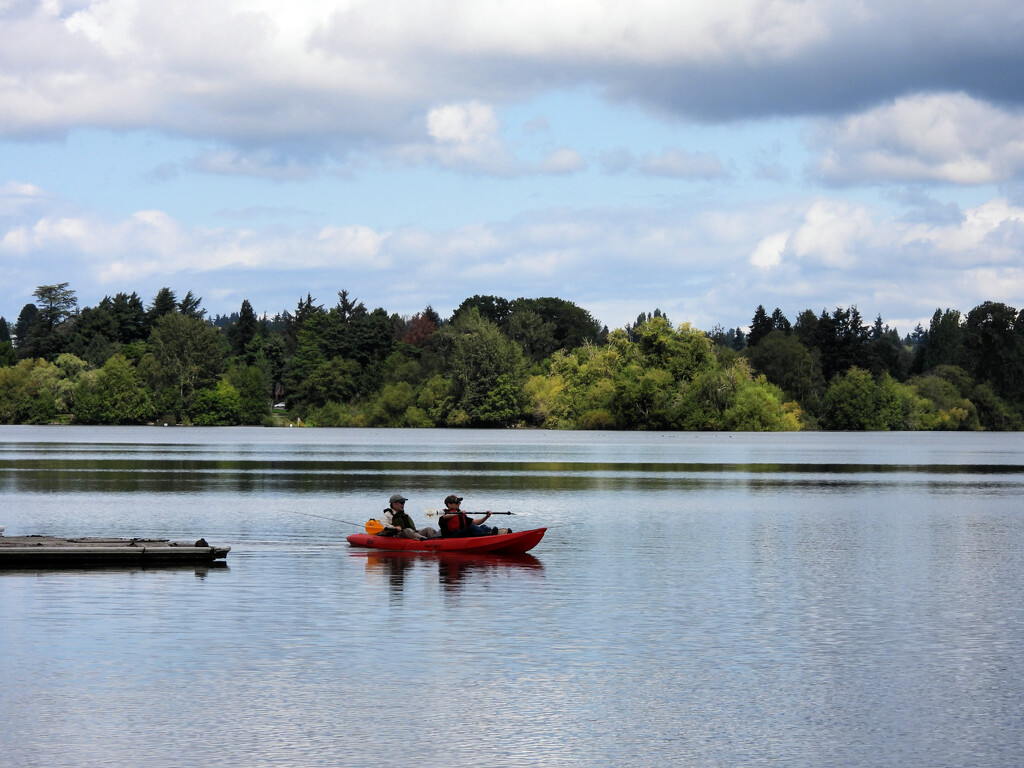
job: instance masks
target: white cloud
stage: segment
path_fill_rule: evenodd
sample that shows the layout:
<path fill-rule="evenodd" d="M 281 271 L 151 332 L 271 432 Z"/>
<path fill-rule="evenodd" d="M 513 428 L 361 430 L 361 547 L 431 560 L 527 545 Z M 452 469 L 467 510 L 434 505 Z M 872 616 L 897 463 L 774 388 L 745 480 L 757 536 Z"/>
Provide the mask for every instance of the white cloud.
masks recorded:
<path fill-rule="evenodd" d="M 996 198 L 966 211 L 963 220 L 954 224 L 920 225 L 910 227 L 903 235 L 902 242 L 906 245 L 925 246 L 931 251 L 944 254 L 960 263 L 977 263 L 980 258 L 991 264 L 1020 264 L 1024 242 L 1024 208 L 1011 205 L 1006 199 Z"/>
<path fill-rule="evenodd" d="M 501 123 L 493 107 L 477 101 L 449 104 L 432 108 L 426 115 L 426 133 L 429 141 L 412 143 L 401 148 L 394 154 L 402 160 L 414 164 L 431 164 L 445 169 L 503 177 L 526 175 L 567 175 L 583 170 L 587 162 L 580 153 L 568 147 L 561 147 L 550 151 L 538 162 L 532 162 L 516 157 L 503 141 Z"/>
<path fill-rule="evenodd" d="M 625 148 L 620 147 L 604 153 L 601 159 L 606 171 L 610 173 L 638 172 L 644 175 L 685 179 L 699 179 L 706 180 L 722 178 L 728 174 L 721 161 L 715 153 L 707 152 L 692 152 L 677 148 L 667 149 L 659 154 L 647 153 L 638 157 Z"/>
<path fill-rule="evenodd" d="M 964 185 L 990 184 L 1024 175 L 1024 111 L 1002 109 L 959 92 L 910 96 L 871 110 L 822 125 L 816 141 L 826 148 L 817 164 L 817 174 L 832 183 L 852 183 L 882 181 L 911 182 L 941 182 Z"/>
<path fill-rule="evenodd" d="M 807 209 L 802 221 L 789 239 L 789 245 L 795 256 L 807 260 L 819 262 L 830 267 L 847 270 L 854 267 L 858 259 L 857 254 L 870 244 L 870 238 L 877 229 L 868 210 L 861 206 L 852 205 L 844 201 L 822 200 L 814 203 Z"/>
<path fill-rule="evenodd" d="M 586 161 L 580 153 L 570 148 L 559 148 L 548 153 L 538 166 L 538 171 L 545 174 L 564 175 L 584 170 L 587 165 Z"/>
<path fill-rule="evenodd" d="M 7 181 L 0 189 L 0 218 L 13 217 L 24 214 L 28 211 L 43 204 L 47 201 L 47 196 L 43 190 L 37 186 L 32 184 L 13 181 Z"/>
<path fill-rule="evenodd" d="M 782 260 L 782 256 L 790 236 L 790 232 L 786 231 L 769 235 L 758 243 L 750 257 L 750 263 L 763 269 L 767 269 L 778 266 Z"/>
<path fill-rule="evenodd" d="M 279 151 L 265 148 L 247 152 L 231 149 L 212 150 L 200 153 L 192 162 L 191 167 L 197 171 L 219 175 L 260 177 L 278 181 L 299 181 L 310 178 L 317 173 L 318 168 L 316 164 L 303 161 L 296 157 L 287 155 Z"/>
<path fill-rule="evenodd" d="M 910 222 L 880 210 L 835 199 L 824 199 L 695 208 L 687 202 L 663 208 L 568 208 L 524 213 L 510 218 L 431 231 L 413 226 L 389 233 L 349 221 L 313 228 L 288 228 L 280 221 L 213 228 L 187 225 L 162 210 L 143 210 L 113 222 L 95 214 L 59 215 L 60 201 L 50 200 L 53 215 L 22 214 L 19 221 L 0 226 L 0 251 L 10 296 L 28 296 L 37 285 L 68 280 L 86 306 L 119 289 L 151 296 L 164 285 L 206 296 L 211 313 L 230 313 L 247 297 L 259 311 L 279 312 L 307 293 L 330 295 L 344 287 L 390 311 L 412 314 L 430 303 L 443 312 L 475 293 L 518 297 L 556 294 L 590 309 L 610 327 L 633 321 L 637 313 L 659 307 L 677 322 L 692 321 L 700 327 L 745 325 L 756 305 L 778 306 L 788 313 L 857 303 L 866 317 L 927 319 L 938 305 L 968 309 L 986 299 L 1019 303 L 1024 287 L 1024 209 L 997 198 L 965 210 L 962 219 L 930 223 Z M 2 307 L 0 314 L 16 314 L 18 307 Z M 47 191 L 34 189 L 31 195 L 47 199 Z"/>
<path fill-rule="evenodd" d="M 465 103 L 448 104 L 435 107 L 426 112 L 423 139 L 417 142 L 412 142 L 398 148 L 393 154 L 402 161 L 416 165 L 428 164 L 451 170 L 502 176 L 512 175 L 516 160 L 505 147 L 500 134 L 500 122 L 491 105 L 473 101 Z"/>
<path fill-rule="evenodd" d="M 492 145 L 499 131 L 499 122 L 490 106 L 477 102 L 471 102 L 464 104 L 453 104 L 435 108 L 427 114 L 427 129 L 430 136 L 439 143 L 459 147 L 488 147 Z"/>
<path fill-rule="evenodd" d="M 668 150 L 659 155 L 648 155 L 641 160 L 640 167 L 641 172 L 651 175 L 681 178 L 694 178 L 707 179 L 720 178 L 726 175 L 725 170 L 717 156 L 712 153 L 692 153 L 681 150 Z"/>
<path fill-rule="evenodd" d="M 1019 36 L 1019 7 L 1011 0 L 965 3 L 810 0 L 723 0 L 716 2 L 573 0 L 566 2 L 483 0 L 298 0 L 284 4 L 267 0 L 178 0 L 172 5 L 156 0 L 83 0 L 73 3 L 19 4 L 0 10 L 0 125 L 7 135 L 54 134 L 78 127 L 142 128 L 240 143 L 316 142 L 326 148 L 408 143 L 416 134 L 415 118 L 439 104 L 507 103 L 554 88 L 590 87 L 667 113 L 708 118 L 845 112 L 924 90 L 964 90 L 975 97 L 1022 101 L 1020 90 L 1007 72 L 1021 71 L 1024 55 Z"/>

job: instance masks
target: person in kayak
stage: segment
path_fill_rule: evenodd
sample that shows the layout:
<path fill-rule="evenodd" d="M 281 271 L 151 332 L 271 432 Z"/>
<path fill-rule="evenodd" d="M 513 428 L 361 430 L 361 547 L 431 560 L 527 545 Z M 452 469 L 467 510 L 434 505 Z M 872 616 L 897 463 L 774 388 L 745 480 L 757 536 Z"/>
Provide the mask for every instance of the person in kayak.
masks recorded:
<path fill-rule="evenodd" d="M 405 512 L 404 507 L 407 498 L 397 493 L 391 496 L 389 500 L 389 507 L 384 510 L 380 520 L 385 529 L 376 535 L 391 536 L 419 540 L 439 537 L 438 531 L 431 527 L 427 527 L 417 530 L 412 518 Z"/>
<path fill-rule="evenodd" d="M 446 497 L 444 501 L 446 510 L 439 520 L 439 525 L 442 537 L 453 538 L 483 536 L 496 534 L 498 529 L 483 525 L 492 514 L 489 510 L 481 517 L 475 520 L 459 508 L 463 498 L 453 494 Z"/>

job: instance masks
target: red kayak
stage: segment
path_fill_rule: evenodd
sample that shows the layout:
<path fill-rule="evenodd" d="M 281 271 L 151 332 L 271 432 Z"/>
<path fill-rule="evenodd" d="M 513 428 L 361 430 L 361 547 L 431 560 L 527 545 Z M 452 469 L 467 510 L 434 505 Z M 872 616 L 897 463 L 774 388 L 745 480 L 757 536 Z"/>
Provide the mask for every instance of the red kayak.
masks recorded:
<path fill-rule="evenodd" d="M 526 531 L 476 537 L 427 539 L 423 541 L 393 537 L 385 537 L 363 533 L 348 535 L 347 540 L 351 546 L 405 551 L 448 552 L 514 554 L 527 552 L 539 543 L 547 529 L 541 528 Z"/>

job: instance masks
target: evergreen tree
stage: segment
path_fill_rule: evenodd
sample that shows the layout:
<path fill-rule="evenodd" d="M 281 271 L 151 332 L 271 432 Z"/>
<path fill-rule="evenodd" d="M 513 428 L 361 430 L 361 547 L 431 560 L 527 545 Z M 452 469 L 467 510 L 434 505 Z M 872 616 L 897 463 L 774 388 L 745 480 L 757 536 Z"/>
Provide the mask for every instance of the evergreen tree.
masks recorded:
<path fill-rule="evenodd" d="M 289 355 L 295 353 L 298 342 L 299 334 L 307 322 L 312 318 L 326 315 L 322 305 L 314 304 L 315 300 L 307 293 L 306 300 L 300 298 L 294 315 L 286 311 L 283 314 L 284 338 L 286 351 Z"/>
<path fill-rule="evenodd" d="M 202 298 L 194 296 L 193 291 L 188 291 L 186 295 L 178 304 L 177 308 L 179 313 L 185 316 L 200 319 L 205 315 L 205 310 L 200 307 Z"/>
<path fill-rule="evenodd" d="M 818 362 L 806 347 L 792 334 L 788 335 L 782 330 L 770 332 L 757 347 L 748 349 L 747 355 L 755 370 L 765 375 L 768 381 L 784 390 L 791 398 L 804 402 L 820 396 L 820 392 L 824 389 L 824 382 Z"/>
<path fill-rule="evenodd" d="M 810 350 L 818 348 L 818 327 L 819 318 L 812 309 L 806 309 L 798 315 L 793 331 L 800 343 Z"/>
<path fill-rule="evenodd" d="M 968 312 L 964 329 L 966 346 L 970 367 L 977 381 L 990 383 L 998 394 L 1015 404 L 1024 404 L 1024 333 L 1017 326 L 1017 309 L 1002 303 L 987 301 Z"/>
<path fill-rule="evenodd" d="M 14 348 L 7 322 L 1 315 L 0 317 L 0 367 L 13 366 L 17 361 L 17 354 Z"/>
<path fill-rule="evenodd" d="M 751 324 L 750 330 L 747 336 L 747 347 L 754 347 L 774 329 L 772 321 L 769 317 L 763 305 L 758 305 L 754 314 Z"/>
<path fill-rule="evenodd" d="M 777 330 L 787 334 L 791 332 L 792 327 L 790 322 L 778 307 L 775 309 L 771 317 L 771 322 L 773 330 Z"/>
<path fill-rule="evenodd" d="M 242 303 L 237 322 L 229 335 L 235 354 L 242 354 L 258 333 L 258 322 L 250 302 L 246 299 Z"/>
<path fill-rule="evenodd" d="M 116 336 L 113 340 L 123 344 L 129 344 L 143 339 L 147 336 L 146 313 L 141 298 L 134 292 L 129 295 L 121 292 L 112 299 L 105 297 L 100 304 L 108 303 L 116 328 Z"/>
<path fill-rule="evenodd" d="M 77 298 L 75 292 L 68 287 L 69 283 L 65 282 L 60 284 L 39 286 L 33 294 L 38 303 L 34 320 L 28 328 L 23 357 L 42 357 L 52 360 L 60 353 L 68 335 L 63 325 L 68 319 L 77 314 Z"/>
<path fill-rule="evenodd" d="M 926 342 L 921 346 L 920 353 L 923 357 L 922 370 L 927 371 L 942 365 L 964 366 L 968 360 L 964 344 L 964 329 L 963 320 L 959 311 L 947 309 L 943 312 L 937 308 L 931 320 Z"/>
<path fill-rule="evenodd" d="M 367 315 L 367 310 L 364 304 L 359 300 L 354 298 L 350 299 L 347 289 L 338 292 L 339 299 L 337 305 L 332 311 L 335 312 L 342 323 L 347 323 L 359 320 L 363 318 Z"/>
<path fill-rule="evenodd" d="M 14 346 L 17 350 L 17 357 L 34 357 L 29 340 L 29 335 L 39 316 L 39 308 L 34 304 L 30 303 L 22 307 L 22 311 L 18 312 L 16 321 L 14 321 Z"/>
<path fill-rule="evenodd" d="M 178 306 L 175 293 L 169 288 L 163 287 L 158 291 L 146 313 L 146 329 L 151 330 L 160 319 L 166 315 L 176 312 Z"/>

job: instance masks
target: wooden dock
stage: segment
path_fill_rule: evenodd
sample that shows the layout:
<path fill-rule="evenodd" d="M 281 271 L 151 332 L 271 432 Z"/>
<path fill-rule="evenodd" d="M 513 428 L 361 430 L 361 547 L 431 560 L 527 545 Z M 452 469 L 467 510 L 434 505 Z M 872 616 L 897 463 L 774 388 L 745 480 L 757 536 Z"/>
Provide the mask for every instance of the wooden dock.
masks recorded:
<path fill-rule="evenodd" d="M 203 539 L 193 542 L 184 542 L 162 539 L 85 537 L 81 538 L 64 538 L 38 535 L 9 537 L 0 534 L 0 569 L 28 569 L 118 567 L 162 567 L 184 565 L 223 566 L 230 547 L 211 546 Z"/>

